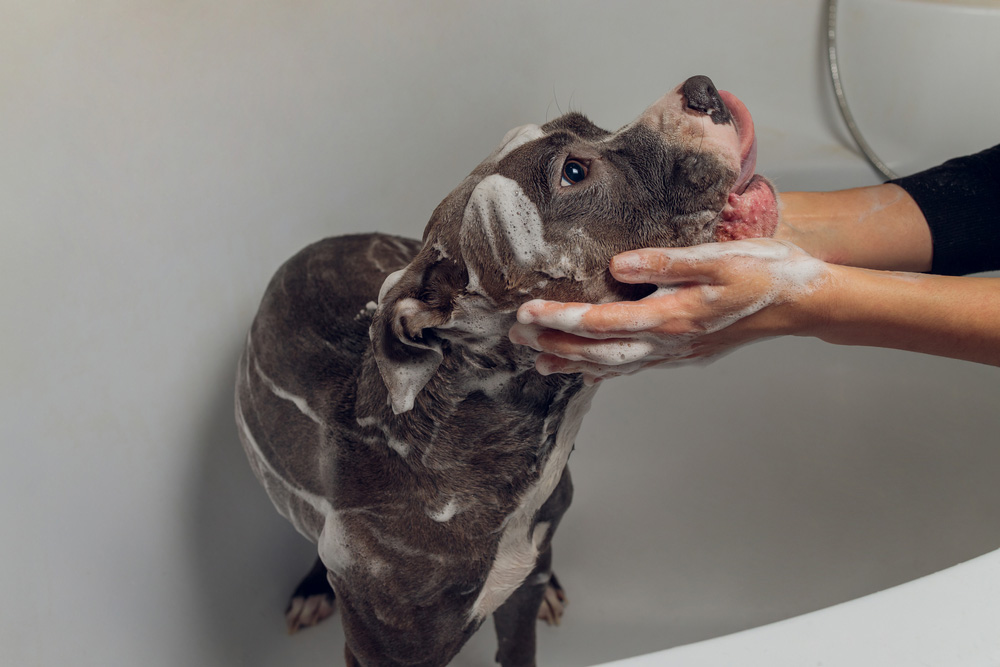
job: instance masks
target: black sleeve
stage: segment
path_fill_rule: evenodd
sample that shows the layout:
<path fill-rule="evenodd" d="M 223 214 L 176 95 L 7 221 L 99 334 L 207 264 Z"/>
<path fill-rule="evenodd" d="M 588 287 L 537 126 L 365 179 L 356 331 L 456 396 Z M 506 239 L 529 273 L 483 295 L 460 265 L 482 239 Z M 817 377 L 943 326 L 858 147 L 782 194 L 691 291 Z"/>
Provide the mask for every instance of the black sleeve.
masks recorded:
<path fill-rule="evenodd" d="M 976 154 L 951 160 L 941 165 L 919 173 L 889 181 L 902 187 L 912 196 L 927 220 L 932 235 L 933 247 L 932 273 L 947 275 L 963 275 L 1000 268 L 1000 145 Z"/>

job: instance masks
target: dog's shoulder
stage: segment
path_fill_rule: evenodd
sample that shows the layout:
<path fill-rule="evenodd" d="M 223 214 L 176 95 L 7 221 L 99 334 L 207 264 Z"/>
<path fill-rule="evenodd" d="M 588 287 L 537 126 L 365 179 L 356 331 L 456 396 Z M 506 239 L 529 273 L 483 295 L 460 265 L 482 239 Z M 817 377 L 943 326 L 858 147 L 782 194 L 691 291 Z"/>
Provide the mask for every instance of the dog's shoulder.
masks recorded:
<path fill-rule="evenodd" d="M 360 234 L 327 238 L 303 248 L 280 267 L 268 285 L 253 325 L 255 348 L 259 353 L 268 350 L 281 353 L 282 365 L 293 363 L 296 357 L 311 356 L 309 351 L 321 352 L 330 362 L 344 356 L 356 359 L 368 346 L 368 328 L 380 288 L 387 275 L 407 265 L 420 247 L 419 241 L 383 234 Z"/>
<path fill-rule="evenodd" d="M 332 237 L 310 244 L 294 255 L 279 268 L 268 287 L 260 310 L 275 307 L 282 309 L 287 317 L 305 324 L 317 325 L 341 318 L 351 318 L 377 300 L 380 288 L 387 275 L 404 267 L 413 259 L 421 245 L 417 240 L 374 233 Z"/>
<path fill-rule="evenodd" d="M 317 437 L 324 438 L 324 433 L 337 431 L 342 406 L 353 397 L 352 381 L 370 353 L 369 327 L 381 284 L 388 274 L 407 265 L 421 245 L 418 241 L 380 234 L 367 234 L 328 238 L 307 246 L 280 266 L 266 290 L 248 336 L 237 382 L 237 396 L 248 436 L 278 476 L 294 481 L 300 488 L 320 490 L 324 482 L 316 476 Z"/>

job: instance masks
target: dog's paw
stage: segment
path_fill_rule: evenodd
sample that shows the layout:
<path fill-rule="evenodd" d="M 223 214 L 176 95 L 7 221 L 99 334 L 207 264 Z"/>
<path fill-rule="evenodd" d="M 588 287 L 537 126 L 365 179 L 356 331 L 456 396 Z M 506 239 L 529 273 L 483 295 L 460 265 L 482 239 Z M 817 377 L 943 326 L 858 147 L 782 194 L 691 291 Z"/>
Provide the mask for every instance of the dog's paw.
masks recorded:
<path fill-rule="evenodd" d="M 538 619 L 544 621 L 549 625 L 559 626 L 566 606 L 568 605 L 568 599 L 556 576 L 552 574 L 547 585 L 541 605 L 539 609 Z"/>
<path fill-rule="evenodd" d="M 296 595 L 291 600 L 285 615 L 288 634 L 294 634 L 301 629 L 315 626 L 333 614 L 335 609 L 334 595 L 323 592 L 307 596 Z"/>
<path fill-rule="evenodd" d="M 333 614 L 335 607 L 335 594 L 328 581 L 326 568 L 320 559 L 316 559 L 314 566 L 311 570 L 300 582 L 294 591 L 285 612 L 287 629 L 289 634 L 294 634 L 301 629 L 311 627 L 316 625 Z"/>

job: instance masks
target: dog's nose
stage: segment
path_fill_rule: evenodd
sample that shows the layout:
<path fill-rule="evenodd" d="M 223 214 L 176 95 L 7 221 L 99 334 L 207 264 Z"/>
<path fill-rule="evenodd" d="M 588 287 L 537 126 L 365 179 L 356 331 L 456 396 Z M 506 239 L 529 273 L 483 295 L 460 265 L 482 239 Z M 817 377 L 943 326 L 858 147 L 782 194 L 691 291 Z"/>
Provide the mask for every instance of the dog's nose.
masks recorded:
<path fill-rule="evenodd" d="M 723 124 L 732 122 L 732 116 L 719 94 L 713 82 L 708 76 L 699 75 L 690 78 L 682 84 L 681 91 L 685 98 L 687 108 L 709 116 L 714 124 Z"/>

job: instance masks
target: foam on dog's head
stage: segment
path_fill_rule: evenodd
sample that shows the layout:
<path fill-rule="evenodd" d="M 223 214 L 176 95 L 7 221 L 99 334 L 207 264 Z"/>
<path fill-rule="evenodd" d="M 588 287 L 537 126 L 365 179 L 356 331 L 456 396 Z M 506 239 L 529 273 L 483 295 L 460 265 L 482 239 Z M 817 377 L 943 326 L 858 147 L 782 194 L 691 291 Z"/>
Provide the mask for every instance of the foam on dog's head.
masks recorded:
<path fill-rule="evenodd" d="M 513 261 L 520 266 L 544 268 L 551 250 L 544 238 L 543 223 L 536 206 L 526 196 L 518 183 L 512 179 L 496 174 L 483 179 L 472 192 L 462 221 L 462 238 L 466 241 L 478 236 L 485 237 L 499 268 L 506 273 L 507 267 L 501 244 L 509 248 Z"/>
<path fill-rule="evenodd" d="M 492 296 L 481 280 L 482 273 L 499 271 L 505 279 L 505 288 L 510 289 L 517 285 L 524 294 L 527 290 L 518 276 L 525 273 L 536 274 L 534 284 L 535 288 L 543 288 L 551 280 L 567 279 L 580 282 L 589 277 L 572 259 L 579 251 L 579 246 L 561 247 L 546 239 L 544 224 L 537 206 L 527 196 L 518 181 L 499 174 L 493 174 L 483 179 L 473 190 L 463 214 L 460 235 L 462 253 L 465 258 L 469 277 L 467 285 L 468 291 L 486 296 Z"/>

